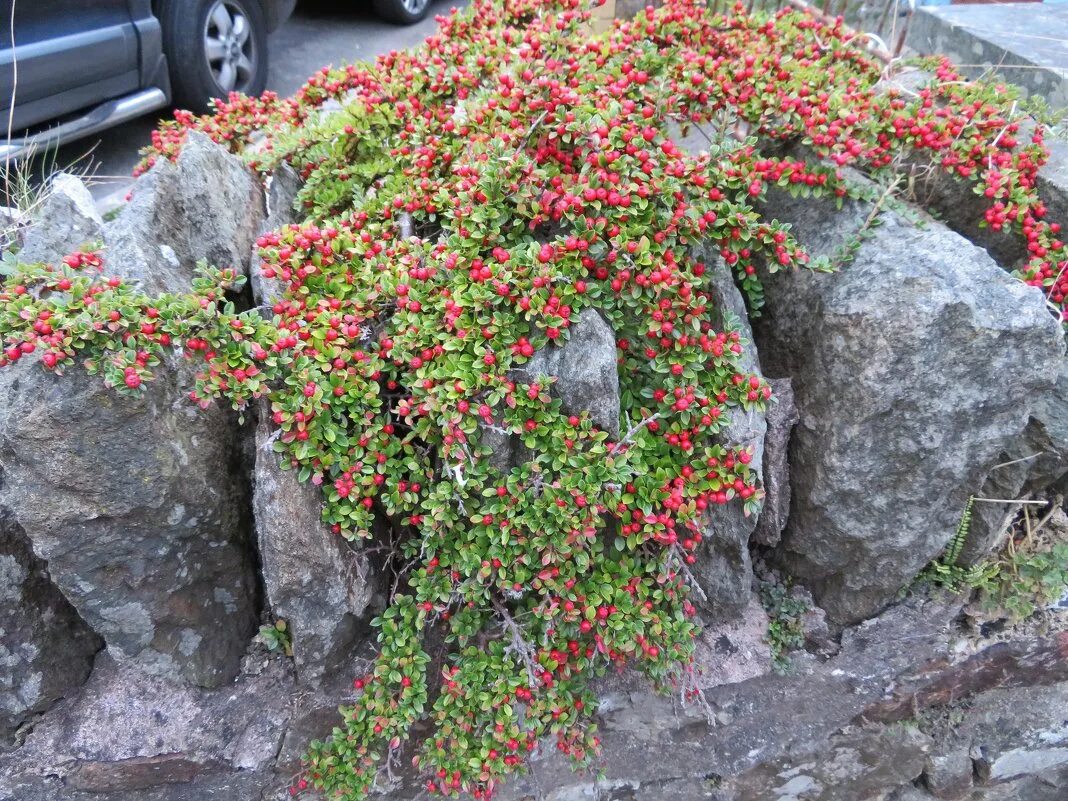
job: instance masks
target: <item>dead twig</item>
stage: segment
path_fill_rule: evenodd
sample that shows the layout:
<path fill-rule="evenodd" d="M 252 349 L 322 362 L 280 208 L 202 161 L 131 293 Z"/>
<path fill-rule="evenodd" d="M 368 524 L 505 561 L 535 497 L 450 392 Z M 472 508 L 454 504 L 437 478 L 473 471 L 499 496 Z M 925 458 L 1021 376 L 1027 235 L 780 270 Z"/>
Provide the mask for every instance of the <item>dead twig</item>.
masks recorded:
<path fill-rule="evenodd" d="M 618 443 L 616 451 L 631 443 L 638 432 L 642 429 L 661 417 L 659 412 L 649 417 L 644 418 L 639 422 L 631 427 L 624 437 Z"/>
<path fill-rule="evenodd" d="M 707 601 L 709 600 L 707 595 L 686 563 L 684 558 L 680 552 L 677 545 L 673 544 L 669 552 L 670 557 L 675 561 L 675 566 L 683 575 L 690 586 L 702 600 Z"/>
<path fill-rule="evenodd" d="M 519 150 L 525 149 L 530 139 L 537 128 L 539 127 L 546 117 L 548 113 L 548 109 L 546 109 L 538 116 L 526 133 L 518 149 Z"/>
<path fill-rule="evenodd" d="M 505 649 L 518 654 L 523 662 L 527 673 L 529 686 L 531 690 L 537 689 L 538 683 L 533 648 L 523 635 L 522 629 L 514 619 L 504 605 L 495 598 L 491 597 L 492 606 L 512 636 L 511 644 Z"/>

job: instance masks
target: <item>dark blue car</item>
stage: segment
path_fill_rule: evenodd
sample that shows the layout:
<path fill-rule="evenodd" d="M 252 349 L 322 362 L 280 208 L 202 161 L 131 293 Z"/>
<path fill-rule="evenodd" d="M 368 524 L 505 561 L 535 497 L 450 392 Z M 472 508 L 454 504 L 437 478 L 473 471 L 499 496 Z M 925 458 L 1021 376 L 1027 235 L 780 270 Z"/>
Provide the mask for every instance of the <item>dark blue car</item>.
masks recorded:
<path fill-rule="evenodd" d="M 210 99 L 232 92 L 261 93 L 267 78 L 267 34 L 288 18 L 297 0 L 5 0 L 0 3 L 0 146 L 0 158 L 16 157 L 90 134 L 169 104 L 204 111 Z"/>
<path fill-rule="evenodd" d="M 291 15 L 297 0 L 0 0 L 0 163 L 83 137 L 162 107 L 175 106 L 198 111 L 207 111 L 210 99 L 236 91 L 252 95 L 263 92 L 267 77 L 267 36 Z M 393 22 L 406 25 L 423 19 L 429 11 L 430 0 L 371 0 L 378 14 Z"/>

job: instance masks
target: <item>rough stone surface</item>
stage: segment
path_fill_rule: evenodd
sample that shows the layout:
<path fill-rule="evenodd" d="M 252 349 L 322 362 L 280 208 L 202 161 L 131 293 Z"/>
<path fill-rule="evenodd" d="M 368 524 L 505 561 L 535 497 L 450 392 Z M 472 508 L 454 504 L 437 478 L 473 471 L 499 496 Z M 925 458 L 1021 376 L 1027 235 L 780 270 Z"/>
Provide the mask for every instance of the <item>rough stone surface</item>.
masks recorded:
<path fill-rule="evenodd" d="M 959 748 L 945 752 L 929 754 L 923 773 L 924 786 L 930 794 L 937 798 L 951 800 L 963 798 L 973 787 L 973 763 L 967 749 Z"/>
<path fill-rule="evenodd" d="M 299 177 L 289 164 L 282 163 L 272 174 L 266 196 L 267 214 L 261 223 L 259 233 L 271 231 L 296 222 L 299 217 L 293 207 L 301 185 Z M 250 263 L 250 286 L 254 302 L 257 307 L 270 307 L 281 298 L 280 284 L 277 279 L 268 279 L 261 272 L 257 255 L 257 249 L 254 245 Z M 264 314 L 270 313 L 264 308 Z"/>
<path fill-rule="evenodd" d="M 864 720 L 863 711 L 880 699 L 887 688 L 923 664 L 947 667 L 950 648 L 943 623 L 953 611 L 936 605 L 912 604 L 890 610 L 881 617 L 848 632 L 838 656 L 824 663 L 809 664 L 791 676 L 767 675 L 704 689 L 715 724 L 710 725 L 701 710 L 681 707 L 626 684 L 603 693 L 598 715 L 605 757 L 602 777 L 572 773 L 565 760 L 550 753 L 535 760 L 533 777 L 510 782 L 499 795 L 509 801 L 529 801 L 534 798 L 651 801 L 667 798 L 736 801 L 875 801 L 899 790 L 906 793 L 922 775 L 929 755 L 957 745 L 927 719 L 946 711 L 944 704 L 916 709 L 923 719 L 884 723 Z M 1063 707 L 1049 711 L 1049 697 L 1032 689 L 1033 699 L 1019 702 L 1029 710 L 1006 740 L 1017 744 L 1040 740 L 1050 718 L 1063 713 Z M 978 685 L 954 701 L 966 709 L 990 710 L 998 693 Z M 413 798 L 414 790 L 392 797 Z M 1044 780 L 1051 772 L 1038 767 Z"/>
<path fill-rule="evenodd" d="M 103 801 L 137 801 L 160 798 L 190 801 L 216 797 L 234 801 L 260 799 L 259 791 L 277 780 L 271 773 L 290 718 L 304 705 L 322 705 L 318 697 L 297 691 L 286 659 L 269 659 L 228 687 L 209 691 L 148 675 L 136 665 L 101 656 L 91 678 L 77 698 L 64 701 L 45 716 L 19 750 L 0 758 L 0 800 L 80 799 L 83 795 Z M 206 787 L 255 787 L 255 793 L 215 796 Z M 313 736 L 323 736 L 324 730 L 315 730 Z"/>
<path fill-rule="evenodd" d="M 94 655 L 103 645 L 49 579 L 46 565 L 34 556 L 27 539 L 7 509 L 0 507 L 0 749 L 10 744 L 12 735 L 18 726 L 37 713 L 43 712 L 58 699 L 74 691 L 88 678 Z"/>
<path fill-rule="evenodd" d="M 864 711 L 864 721 L 894 722 L 908 719 L 920 710 L 949 704 L 980 692 L 1027 687 L 1034 688 L 1068 682 L 1068 628 L 1048 637 L 995 643 L 957 663 L 948 666 L 936 660 L 916 668 L 885 697 Z"/>
<path fill-rule="evenodd" d="M 321 520 L 322 497 L 319 488 L 299 482 L 294 471 L 281 471 L 277 456 L 270 447 L 273 440 L 266 407 L 261 407 L 257 429 L 253 502 L 264 587 L 274 616 L 287 620 L 297 672 L 302 681 L 317 681 L 323 674 L 351 660 L 353 646 L 366 637 L 376 591 L 384 575 L 367 556 L 336 535 Z"/>
<path fill-rule="evenodd" d="M 741 499 L 735 499 L 725 508 L 717 508 L 707 523 L 707 532 L 693 570 L 701 591 L 693 596 L 705 615 L 712 620 L 728 620 L 740 613 L 750 598 L 753 573 L 748 541 L 757 523 L 757 515 L 745 513 Z M 716 255 L 698 253 L 697 258 L 708 265 L 708 288 L 717 309 L 715 324 L 721 330 L 738 330 L 743 348 L 738 364 L 739 372 L 761 375 L 761 368 L 743 297 L 736 287 L 730 270 Z M 750 448 L 753 457 L 751 465 L 757 475 L 758 485 L 763 481 L 764 440 L 767 427 L 764 413 L 737 408 L 730 410 L 730 420 L 717 436 L 725 446 Z"/>
<path fill-rule="evenodd" d="M 925 789 L 935 773 L 958 775 L 963 769 L 962 752 L 974 768 L 975 786 L 969 801 L 1060 801 L 1068 776 L 1067 684 L 1055 657 L 1068 632 L 1051 636 L 1042 648 L 1015 639 L 991 646 L 987 641 L 961 638 L 952 623 L 960 606 L 916 598 L 844 633 L 839 654 L 827 661 L 800 657 L 789 675 L 767 673 L 769 655 L 758 639 L 767 621 L 755 606 L 742 622 L 705 630 L 699 660 L 710 667 L 700 679 L 708 707 L 678 705 L 677 698 L 653 695 L 640 677 L 624 673 L 599 681 L 598 727 L 604 748 L 603 774 L 577 773 L 549 747 L 533 758 L 533 776 L 509 781 L 498 793 L 506 801 L 616 799 L 620 801 L 758 801 L 929 801 L 937 797 Z M 237 801 L 280 801 L 308 740 L 323 736 L 338 720 L 333 708 L 345 694 L 338 686 L 311 691 L 298 685 L 287 660 L 252 654 L 238 680 L 228 688 L 201 690 L 145 675 L 133 665 L 102 657 L 79 698 L 63 700 L 46 714 L 18 751 L 0 756 L 0 800 L 5 801 L 200 801 L 217 797 Z M 405 769 L 400 786 L 383 796 L 394 800 L 424 798 L 419 780 Z M 908 713 L 900 718 L 887 712 L 887 696 L 907 698 Z M 952 692 L 918 692 L 926 687 L 952 688 Z"/>
<path fill-rule="evenodd" d="M 770 379 L 773 394 L 772 401 L 765 413 L 767 429 L 764 442 L 763 473 L 765 500 L 751 539 L 764 546 L 773 547 L 778 544 L 789 517 L 790 497 L 790 468 L 788 459 L 790 435 L 799 418 L 791 382 L 788 378 Z"/>
<path fill-rule="evenodd" d="M 150 293 L 173 290 L 176 283 L 183 284 L 198 261 L 203 260 L 217 267 L 231 267 L 247 275 L 250 254 L 265 211 L 263 193 L 257 178 L 238 158 L 200 132 L 191 132 L 176 161 L 161 160 L 135 183 L 131 200 L 116 218 L 104 226 L 105 258 L 109 271 L 140 282 L 143 289 Z"/>
<path fill-rule="evenodd" d="M 1028 463 L 1028 473 L 1025 491 L 1035 493 L 1050 490 L 1064 494 L 1068 487 L 1068 359 L 1061 363 L 1054 390 L 1039 397 L 1036 401 L 1026 435 L 1027 444 L 1031 449 L 1028 455 L 1041 454 Z"/>
<path fill-rule="evenodd" d="M 790 517 L 780 548 L 780 562 L 808 584 L 833 621 L 852 622 L 873 614 L 943 548 L 952 535 L 968 497 L 980 487 L 987 471 L 1025 428 L 1035 400 L 1051 390 L 1064 357 L 1063 333 L 1046 309 L 1040 292 L 1009 277 L 982 251 L 933 220 L 918 228 L 889 212 L 858 249 L 854 261 L 835 274 L 784 272 L 767 279 L 767 308 L 756 329 L 766 373 L 793 378 L 800 419 L 790 445 L 792 493 Z M 829 254 L 855 234 L 871 211 L 867 203 L 850 203 L 837 215 L 826 202 L 796 201 L 776 193 L 766 210 L 770 216 L 793 223 L 801 241 L 815 254 Z"/>
<path fill-rule="evenodd" d="M 1068 220 L 1068 143 L 1057 137 L 1048 137 L 1044 143 L 1049 151 L 1049 157 L 1046 163 L 1040 168 L 1038 176 L 1038 191 L 1047 208 L 1047 218 L 1052 221 L 1061 221 Z"/>
<path fill-rule="evenodd" d="M 0 465 L 5 473 L 0 499 L 27 534 L 37 555 L 47 561 L 52 579 L 115 656 L 138 659 L 154 670 L 211 687 L 232 678 L 256 622 L 256 593 L 246 516 L 247 495 L 232 417 L 218 408 L 202 411 L 184 402 L 173 371 L 164 370 L 139 398 L 122 397 L 104 387 L 100 378 L 74 368 L 60 378 L 26 362 L 0 370 Z"/>
<path fill-rule="evenodd" d="M 1068 720 L 1065 715 L 1068 704 L 1068 684 L 1062 683 L 1044 687 L 1031 686 L 991 691 L 982 697 L 982 703 L 961 705 L 960 719 L 947 736 L 946 743 L 969 754 L 972 764 L 975 788 L 972 797 L 983 799 L 1017 798 L 1022 799 L 1064 798 L 1068 787 Z"/>
<path fill-rule="evenodd" d="M 703 666 L 700 683 L 709 687 L 737 683 L 766 674 L 772 669 L 772 659 L 767 637 L 769 621 L 767 613 L 755 595 L 751 595 L 749 602 L 737 617 L 731 620 L 706 626 L 699 637 L 696 647 L 696 662 Z"/>
<path fill-rule="evenodd" d="M 880 728 L 850 728 L 831 736 L 818 753 L 803 760 L 794 752 L 762 764 L 756 769 L 726 783 L 724 789 L 728 797 L 792 801 L 796 799 L 877 799 L 886 789 L 911 782 L 922 772 L 931 738 L 916 729 L 904 727 Z"/>
<path fill-rule="evenodd" d="M 510 372 L 510 377 L 526 383 L 536 381 L 539 376 L 549 376 L 557 378 L 552 391 L 560 397 L 564 409 L 572 413 L 588 411 L 594 425 L 616 438 L 620 433 L 620 407 L 615 334 L 597 310 L 587 309 L 580 313 L 569 329 L 569 340 L 561 347 L 550 345 L 538 350 L 528 362 Z"/>
<path fill-rule="evenodd" d="M 300 215 L 294 208 L 297 196 L 302 186 L 300 177 L 294 169 L 287 163 L 283 162 L 274 169 L 267 196 L 267 216 L 264 227 L 267 231 L 296 222 Z"/>
<path fill-rule="evenodd" d="M 65 173 L 58 173 L 51 180 L 45 200 L 36 214 L 37 222 L 26 230 L 17 258 L 24 263 L 45 262 L 54 262 L 67 254 L 83 247 L 99 243 L 102 237 L 103 220 L 97 211 L 90 192 L 78 177 Z"/>
<path fill-rule="evenodd" d="M 557 379 L 550 390 L 560 399 L 565 410 L 574 414 L 589 411 L 593 424 L 616 438 L 620 436 L 620 399 L 615 334 L 597 310 L 587 309 L 578 315 L 569 328 L 569 338 L 561 345 L 550 344 L 536 352 L 526 364 L 509 371 L 509 378 L 516 382 L 532 383 L 540 377 L 551 377 Z M 528 460 L 529 454 L 518 437 L 509 435 L 498 429 L 483 426 L 481 430 L 482 442 L 492 448 L 491 464 L 505 473 Z"/>
<path fill-rule="evenodd" d="M 1068 359 L 1061 366 L 1054 389 L 1037 398 L 1024 435 L 999 455 L 998 466 L 989 473 L 979 493 L 982 498 L 1013 499 L 1024 497 L 1049 497 L 1068 494 Z M 974 505 L 968 537 L 959 559 L 961 564 L 974 564 L 1004 545 L 1010 527 L 1021 507 L 1017 504 L 994 504 L 978 503 Z"/>
<path fill-rule="evenodd" d="M 91 801 L 284 801 L 290 796 L 277 786 L 277 778 L 270 771 L 228 771 L 214 772 L 202 771 L 186 782 L 162 784 L 141 789 L 125 789 L 112 792 L 77 790 L 54 775 L 22 775 L 0 779 L 0 801 Z"/>

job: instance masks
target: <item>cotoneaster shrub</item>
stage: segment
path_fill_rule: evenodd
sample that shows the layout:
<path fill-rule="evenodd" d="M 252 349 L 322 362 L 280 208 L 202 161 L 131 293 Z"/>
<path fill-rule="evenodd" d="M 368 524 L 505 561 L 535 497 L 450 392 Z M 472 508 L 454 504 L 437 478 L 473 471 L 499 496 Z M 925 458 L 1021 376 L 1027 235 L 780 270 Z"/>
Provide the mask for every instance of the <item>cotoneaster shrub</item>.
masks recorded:
<path fill-rule="evenodd" d="M 719 439 L 726 420 L 768 402 L 768 386 L 737 368 L 745 342 L 723 329 L 694 245 L 712 243 L 757 311 L 762 297 L 757 269 L 796 269 L 808 261 L 787 229 L 753 208 L 771 183 L 801 193 L 844 195 L 849 191 L 835 169 L 761 154 L 755 142 L 730 137 L 741 118 L 766 138 L 804 138 L 821 156 L 880 175 L 921 151 L 991 194 L 992 223 L 1024 233 L 1033 257 L 1021 273 L 1062 301 L 1062 247 L 1036 200 L 1033 172 L 1044 157 L 1039 130 L 1026 145 L 1014 139 L 1018 124 L 992 89 L 951 83 L 944 65 L 937 84 L 910 99 L 874 91 L 880 70 L 840 26 L 825 26 L 801 14 L 713 16 L 701 5 L 675 0 L 597 38 L 584 33 L 590 15 L 573 0 L 480 0 L 418 48 L 364 65 L 320 72 L 294 99 L 233 97 L 208 117 L 181 116 L 158 133 L 145 163 L 177 154 L 187 129 L 197 128 L 229 146 L 266 174 L 286 160 L 306 181 L 299 200 L 306 220 L 261 237 L 259 270 L 279 288 L 273 308 L 239 312 L 227 298 L 244 280 L 230 269 L 205 266 L 188 294 L 150 297 L 108 274 L 99 254 L 74 253 L 61 264 L 21 266 L 0 291 L 1 367 L 35 354 L 56 373 L 82 363 L 120 392 L 137 393 L 174 349 L 201 366 L 190 399 L 203 405 L 222 400 L 241 410 L 263 397 L 279 433 L 275 446 L 283 465 L 323 488 L 323 516 L 338 537 L 368 539 L 375 518 L 389 522 L 398 590 L 378 622 L 380 654 L 331 738 L 312 745 L 295 793 L 310 784 L 342 799 L 363 799 L 379 772 L 410 756 L 431 792 L 484 798 L 544 740 L 582 764 L 597 752 L 590 680 L 618 665 L 641 671 L 658 686 L 692 694 L 693 617 L 688 570 L 719 506 L 760 504 L 748 453 Z M 591 307 L 604 316 L 617 335 L 622 435 L 616 440 L 555 400 L 548 382 L 516 383 L 508 375 L 541 348 L 567 341 L 572 320 Z M 493 468 L 480 434 L 488 426 L 522 439 L 533 458 L 505 475 Z M 698 124 L 709 138 L 709 153 L 688 157 L 671 141 L 670 127 Z M 321 113 L 326 100 L 340 100 L 341 111 Z"/>

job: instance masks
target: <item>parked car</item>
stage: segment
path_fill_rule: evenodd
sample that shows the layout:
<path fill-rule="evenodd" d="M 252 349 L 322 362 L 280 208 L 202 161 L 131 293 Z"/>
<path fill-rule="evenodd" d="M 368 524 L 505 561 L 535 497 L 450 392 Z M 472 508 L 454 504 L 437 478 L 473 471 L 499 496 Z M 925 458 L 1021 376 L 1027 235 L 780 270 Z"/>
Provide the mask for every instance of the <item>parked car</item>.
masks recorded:
<path fill-rule="evenodd" d="M 0 0 L 0 162 L 90 135 L 130 119 L 170 105 L 205 112 L 211 99 L 233 91 L 257 95 L 265 89 L 268 67 L 267 36 L 291 15 L 297 0 Z M 430 0 L 373 0 L 378 13 L 402 25 L 423 19 L 429 11 Z"/>
<path fill-rule="evenodd" d="M 11 134 L 10 141 L 0 141 L 0 158 L 16 157 L 88 135 L 170 104 L 203 111 L 211 98 L 233 92 L 262 93 L 267 77 L 267 35 L 290 15 L 297 0 L 6 0 L 0 3 L 4 29 L 0 44 L 0 121 Z"/>

